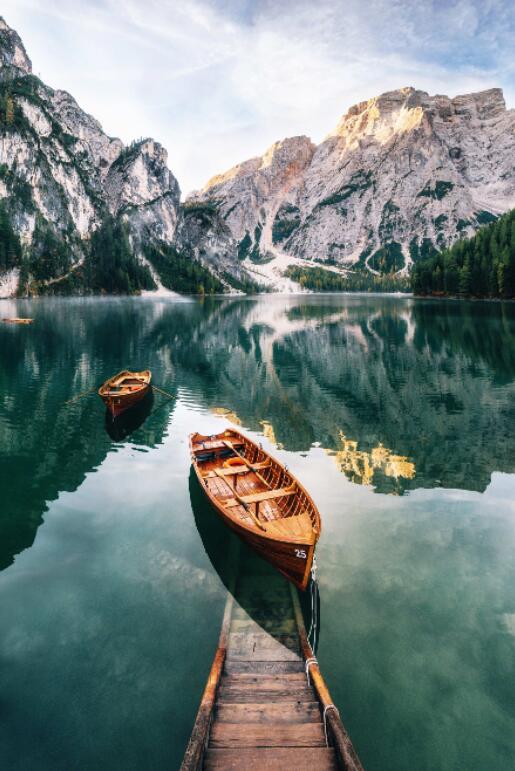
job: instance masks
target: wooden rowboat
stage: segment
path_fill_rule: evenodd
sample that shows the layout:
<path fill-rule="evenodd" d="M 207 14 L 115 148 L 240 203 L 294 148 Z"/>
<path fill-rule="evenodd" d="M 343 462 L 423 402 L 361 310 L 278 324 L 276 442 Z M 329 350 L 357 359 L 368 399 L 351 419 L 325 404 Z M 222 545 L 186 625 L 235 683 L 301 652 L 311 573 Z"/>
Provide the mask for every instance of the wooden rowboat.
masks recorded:
<path fill-rule="evenodd" d="M 30 318 L 8 317 L 6 317 L 2 319 L 3 322 L 17 324 L 30 324 L 34 321 L 32 320 L 34 319 Z"/>
<path fill-rule="evenodd" d="M 141 401 L 148 393 L 151 388 L 151 371 L 147 370 L 135 372 L 124 370 L 106 381 L 97 392 L 114 418 Z"/>
<path fill-rule="evenodd" d="M 202 488 L 223 521 L 262 556 L 299 588 L 304 591 L 308 584 L 316 545 L 321 531 L 320 515 L 311 497 L 285 466 L 271 456 L 259 445 L 235 429 L 229 429 L 217 435 L 205 436 L 197 433 L 190 435 L 190 450 L 194 469 Z"/>

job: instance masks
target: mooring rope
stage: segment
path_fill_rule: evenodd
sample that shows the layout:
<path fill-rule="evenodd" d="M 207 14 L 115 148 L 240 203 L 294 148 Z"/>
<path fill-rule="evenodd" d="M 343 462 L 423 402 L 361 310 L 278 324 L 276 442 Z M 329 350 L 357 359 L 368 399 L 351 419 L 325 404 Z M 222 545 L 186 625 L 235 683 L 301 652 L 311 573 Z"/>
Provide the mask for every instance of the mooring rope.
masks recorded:
<path fill-rule="evenodd" d="M 318 665 L 318 663 L 317 659 L 315 656 L 308 658 L 305 663 L 305 668 L 308 685 L 309 686 L 311 686 L 310 674 L 309 672 L 310 666 L 314 664 Z"/>
<path fill-rule="evenodd" d="M 316 556 L 314 556 L 311 571 L 311 578 L 312 578 L 310 590 L 311 598 L 311 621 L 308 635 L 308 639 L 314 653 L 316 653 L 317 632 L 318 626 L 318 600 L 317 569 Z M 313 633 L 313 641 L 311 641 L 311 636 Z"/>
<path fill-rule="evenodd" d="M 324 706 L 323 716 L 324 732 L 325 734 L 326 746 L 329 747 L 329 744 L 327 730 L 327 710 L 334 709 L 339 718 L 339 711 L 333 703 Z"/>

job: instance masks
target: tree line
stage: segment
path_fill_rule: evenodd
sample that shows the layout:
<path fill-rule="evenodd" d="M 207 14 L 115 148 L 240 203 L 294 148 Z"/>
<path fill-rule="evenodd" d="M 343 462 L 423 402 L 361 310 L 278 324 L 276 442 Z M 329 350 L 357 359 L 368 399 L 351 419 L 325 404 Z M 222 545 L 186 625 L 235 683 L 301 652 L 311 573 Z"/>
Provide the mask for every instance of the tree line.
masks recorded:
<path fill-rule="evenodd" d="M 458 241 L 451 247 L 413 264 L 411 276 L 412 291 L 418 295 L 445 295 L 487 298 L 515 298 L 515 210 L 512 210 L 491 224 L 482 228 L 471 238 Z"/>
<path fill-rule="evenodd" d="M 289 266 L 285 272 L 285 276 L 290 278 L 304 288 L 319 292 L 351 292 L 355 291 L 378 292 L 410 292 L 410 280 L 408 276 L 392 273 L 377 275 L 365 270 L 354 272 L 350 271 L 344 274 L 319 267 Z"/>

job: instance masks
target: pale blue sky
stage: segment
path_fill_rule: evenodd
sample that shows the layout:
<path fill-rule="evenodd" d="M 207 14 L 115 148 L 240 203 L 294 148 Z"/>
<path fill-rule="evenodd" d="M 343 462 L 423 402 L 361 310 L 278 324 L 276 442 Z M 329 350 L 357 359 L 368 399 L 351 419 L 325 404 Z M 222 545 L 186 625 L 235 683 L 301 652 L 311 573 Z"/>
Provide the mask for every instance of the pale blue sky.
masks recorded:
<path fill-rule="evenodd" d="M 291 0 L 181 0 L 3 0 L 1 11 L 7 22 L 19 32 L 32 59 L 35 73 L 52 86 L 70 91 L 84 108 L 99 119 L 107 132 L 128 141 L 135 137 L 151 135 L 169 150 L 169 164 L 185 193 L 204 184 L 210 176 L 252 156 L 261 154 L 274 140 L 305 133 L 318 142 L 330 131 L 350 105 L 388 90 L 410 85 L 435 93 L 455 94 L 497 86 L 503 87 L 508 107 L 515 107 L 515 26 L 512 0 L 350 0 L 343 2 Z"/>

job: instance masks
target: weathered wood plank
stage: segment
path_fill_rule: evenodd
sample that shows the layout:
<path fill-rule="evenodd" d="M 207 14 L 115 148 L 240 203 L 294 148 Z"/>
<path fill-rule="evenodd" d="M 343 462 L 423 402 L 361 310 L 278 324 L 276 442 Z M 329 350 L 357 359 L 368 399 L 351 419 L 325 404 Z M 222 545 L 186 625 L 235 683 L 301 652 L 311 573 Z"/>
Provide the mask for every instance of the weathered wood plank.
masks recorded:
<path fill-rule="evenodd" d="M 298 493 L 298 489 L 281 488 L 280 489 L 268 490 L 250 495 L 240 496 L 240 500 L 245 503 L 249 504 L 278 498 L 287 497 Z"/>
<path fill-rule="evenodd" d="M 259 660 L 268 661 L 284 661 L 301 660 L 297 637 L 285 635 L 276 638 L 265 633 L 261 634 L 249 634 L 231 633 L 229 636 L 230 640 L 227 653 L 227 660 L 232 661 L 236 660 L 255 661 Z"/>
<path fill-rule="evenodd" d="M 210 747 L 214 748 L 273 747 L 325 747 L 325 737 L 322 723 L 292 724 L 272 725 L 257 723 L 234 724 L 215 721 L 212 726 L 210 738 Z"/>
<path fill-rule="evenodd" d="M 295 635 L 295 623 L 293 619 L 284 618 L 276 620 L 270 619 L 264 620 L 260 623 L 250 619 L 233 619 L 231 626 L 231 632 L 251 633 L 255 634 L 265 631 L 273 636 L 284 635 Z"/>
<path fill-rule="evenodd" d="M 299 701 L 289 701 L 270 703 L 255 702 L 251 703 L 227 703 L 219 700 L 214 719 L 220 722 L 235 723 L 270 723 L 274 725 L 282 723 L 321 723 L 321 715 L 318 702 L 314 701 L 305 702 Z"/>
<path fill-rule="evenodd" d="M 223 685 L 229 687 L 255 687 L 256 689 L 273 690 L 275 689 L 282 690 L 289 687 L 303 687 L 307 686 L 307 680 L 304 673 L 284 673 L 277 677 L 270 676 L 266 674 L 240 673 L 238 674 L 224 674 L 222 681 Z"/>
<path fill-rule="evenodd" d="M 289 771 L 334 771 L 337 767 L 333 748 L 303 748 L 301 752 L 297 748 L 251 749 L 210 749 L 206 752 L 204 764 L 205 771 Z"/>
<path fill-rule="evenodd" d="M 226 688 L 221 684 L 218 693 L 218 698 L 217 703 L 249 703 L 256 702 L 257 700 L 269 702 L 286 702 L 290 701 L 309 702 L 313 700 L 313 692 L 309 687 L 299 688 L 288 687 L 284 690 L 274 689 L 270 690 L 246 688 Z"/>
<path fill-rule="evenodd" d="M 299 660 L 283 661 L 260 661 L 226 660 L 224 671 L 229 674 L 245 673 L 279 675 L 283 673 L 297 673 L 306 671 L 304 661 Z"/>

